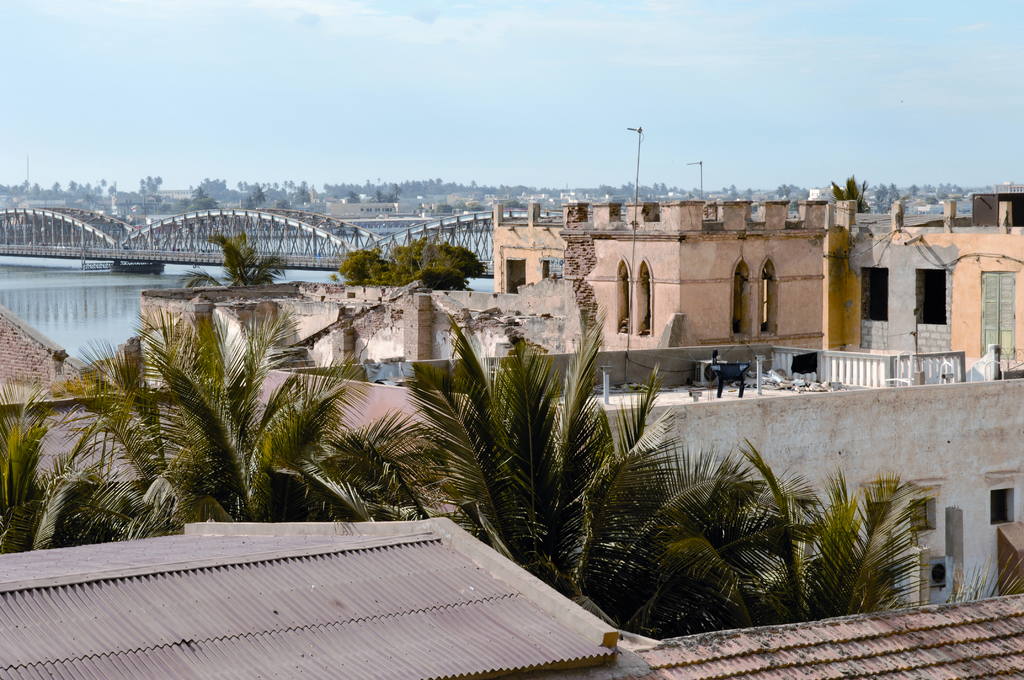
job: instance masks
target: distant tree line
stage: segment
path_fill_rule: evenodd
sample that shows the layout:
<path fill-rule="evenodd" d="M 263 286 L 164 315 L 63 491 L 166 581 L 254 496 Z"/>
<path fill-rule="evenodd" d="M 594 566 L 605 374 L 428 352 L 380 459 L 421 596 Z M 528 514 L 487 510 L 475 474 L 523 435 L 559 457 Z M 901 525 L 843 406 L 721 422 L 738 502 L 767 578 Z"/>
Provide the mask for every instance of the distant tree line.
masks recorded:
<path fill-rule="evenodd" d="M 55 183 L 48 188 L 35 183 L 0 185 L 0 195 L 19 200 L 64 201 L 67 205 L 89 209 L 107 209 L 113 196 L 121 206 L 138 206 L 146 213 L 182 211 L 218 207 L 231 207 L 323 210 L 323 199 L 343 199 L 353 202 L 396 202 L 401 199 L 423 200 L 447 204 L 449 196 L 458 196 L 450 204 L 456 210 L 486 207 L 487 198 L 495 197 L 514 207 L 525 205 L 524 196 L 547 195 L 557 200 L 566 194 L 585 200 L 632 201 L 636 192 L 633 183 L 557 189 L 552 187 L 501 184 L 493 185 L 447 181 L 440 178 L 391 182 L 365 180 L 361 183 L 324 183 L 320 189 L 307 181 L 261 182 L 238 181 L 232 188 L 225 179 L 207 177 L 188 187 L 188 198 L 170 198 L 160 192 L 166 188 L 164 179 L 160 175 L 140 178 L 137 189 L 127 190 L 105 179 L 88 182 Z M 639 187 L 640 200 L 716 198 L 753 200 L 767 198 L 786 199 L 795 202 L 809 197 L 808 188 L 783 183 L 773 190 L 742 189 L 733 184 L 719 188 L 683 188 L 657 182 Z M 965 196 L 973 190 L 988 190 L 947 183 L 915 185 L 899 189 L 894 183 L 864 186 L 869 208 L 884 213 L 897 198 L 918 199 L 933 203 L 954 196 Z"/>

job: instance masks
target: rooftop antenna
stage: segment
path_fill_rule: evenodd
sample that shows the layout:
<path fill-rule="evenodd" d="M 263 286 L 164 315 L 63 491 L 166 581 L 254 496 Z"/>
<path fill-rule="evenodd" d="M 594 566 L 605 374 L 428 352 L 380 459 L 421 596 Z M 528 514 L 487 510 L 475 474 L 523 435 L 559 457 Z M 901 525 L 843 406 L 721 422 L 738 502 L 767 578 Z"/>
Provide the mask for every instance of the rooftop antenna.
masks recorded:
<path fill-rule="evenodd" d="M 30 184 L 30 156 L 26 153 L 26 184 Z"/>
<path fill-rule="evenodd" d="M 703 161 L 701 160 L 699 161 L 687 163 L 688 166 L 692 166 L 695 165 L 699 166 L 700 176 L 700 199 L 703 200 L 704 199 L 703 186 Z"/>
<path fill-rule="evenodd" d="M 634 188 L 634 211 L 632 223 L 632 250 L 629 275 L 634 277 L 635 267 L 636 233 L 638 226 L 639 204 L 639 177 L 641 145 L 644 131 L 641 125 L 635 128 L 631 127 L 626 130 L 637 133 L 637 145 L 636 170 Z M 629 322 L 627 330 L 627 337 L 626 356 L 628 360 L 628 354 L 630 347 L 633 321 L 631 312 L 628 316 Z M 632 301 L 633 295 L 627 297 L 628 305 L 632 306 Z M 630 285 L 631 281 L 626 284 Z"/>

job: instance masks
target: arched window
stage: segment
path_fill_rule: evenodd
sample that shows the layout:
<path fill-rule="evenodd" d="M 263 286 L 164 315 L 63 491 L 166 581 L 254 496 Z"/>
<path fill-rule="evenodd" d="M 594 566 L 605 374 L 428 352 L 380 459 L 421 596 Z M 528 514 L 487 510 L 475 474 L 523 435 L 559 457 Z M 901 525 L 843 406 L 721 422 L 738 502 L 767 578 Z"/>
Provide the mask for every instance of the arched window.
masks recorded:
<path fill-rule="evenodd" d="M 771 260 L 767 260 L 762 269 L 760 280 L 760 329 L 761 333 L 773 334 L 777 332 L 776 326 L 777 308 L 777 284 L 774 266 Z"/>
<path fill-rule="evenodd" d="M 735 334 L 750 334 L 750 310 L 749 281 L 749 270 L 745 262 L 741 260 L 736 267 L 733 279 L 732 331 Z"/>
<path fill-rule="evenodd" d="M 637 311 L 638 322 L 637 331 L 638 335 L 650 335 L 652 326 L 652 307 L 651 284 L 651 274 L 647 263 L 643 262 L 639 268 L 636 287 Z"/>
<path fill-rule="evenodd" d="M 620 261 L 618 269 L 617 278 L 618 313 L 617 326 L 618 332 L 623 333 L 630 333 L 630 306 L 629 271 L 624 261 Z"/>

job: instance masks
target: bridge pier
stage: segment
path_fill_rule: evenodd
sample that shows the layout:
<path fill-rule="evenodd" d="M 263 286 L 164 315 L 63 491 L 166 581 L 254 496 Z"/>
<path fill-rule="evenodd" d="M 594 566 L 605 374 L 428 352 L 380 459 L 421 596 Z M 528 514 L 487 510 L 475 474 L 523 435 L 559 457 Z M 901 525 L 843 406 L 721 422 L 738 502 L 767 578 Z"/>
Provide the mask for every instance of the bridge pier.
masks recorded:
<path fill-rule="evenodd" d="M 163 273 L 165 265 L 161 262 L 125 262 L 118 260 L 114 260 L 109 271 L 120 273 L 153 274 L 159 274 Z"/>

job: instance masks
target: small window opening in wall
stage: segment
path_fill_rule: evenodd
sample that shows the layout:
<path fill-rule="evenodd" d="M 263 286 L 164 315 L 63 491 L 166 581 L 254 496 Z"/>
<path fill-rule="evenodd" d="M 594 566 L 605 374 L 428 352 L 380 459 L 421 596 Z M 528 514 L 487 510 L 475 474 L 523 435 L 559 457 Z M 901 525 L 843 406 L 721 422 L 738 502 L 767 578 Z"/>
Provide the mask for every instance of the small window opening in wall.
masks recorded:
<path fill-rule="evenodd" d="M 630 306 L 629 273 L 625 262 L 620 262 L 617 273 L 618 303 L 618 310 L 617 329 L 619 333 L 630 333 Z"/>
<path fill-rule="evenodd" d="M 1013 521 L 1013 499 L 1014 491 L 1011 487 L 1010 488 L 994 489 L 990 491 L 990 524 L 1004 523 Z"/>
<path fill-rule="evenodd" d="M 638 335 L 649 335 L 651 331 L 652 317 L 651 282 L 651 276 L 649 268 L 645 261 L 640 266 L 636 294 L 638 309 Z"/>
<path fill-rule="evenodd" d="M 750 334 L 750 319 L 749 270 L 745 262 L 741 260 L 737 265 L 734 273 L 732 315 L 732 333 L 737 334 Z"/>
<path fill-rule="evenodd" d="M 936 499 L 933 497 L 919 499 L 915 508 L 914 528 L 918 531 L 923 531 L 934 530 L 936 527 Z"/>
<path fill-rule="evenodd" d="M 864 318 L 873 321 L 888 321 L 889 281 L 889 268 L 871 267 L 864 267 L 862 271 L 862 314 Z"/>
<path fill-rule="evenodd" d="M 917 269 L 916 274 L 917 306 L 917 322 L 923 324 L 930 324 L 943 325 L 947 324 L 946 302 L 947 290 L 946 271 L 939 269 Z"/>
<path fill-rule="evenodd" d="M 775 322 L 777 302 L 776 301 L 776 290 L 777 286 L 775 278 L 775 272 L 773 263 L 769 260 L 764 265 L 761 275 L 761 316 L 760 331 L 763 333 L 774 333 L 776 324 Z"/>

